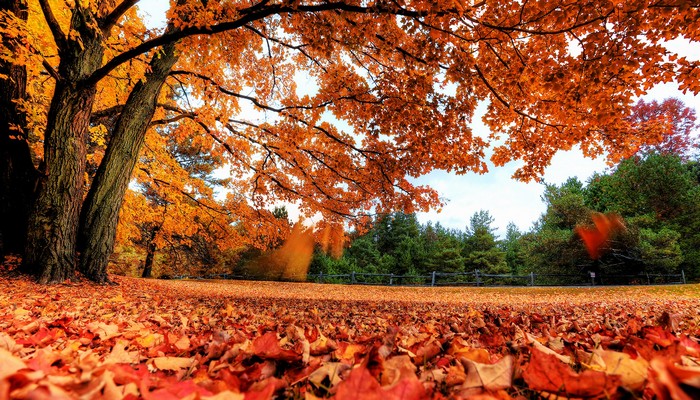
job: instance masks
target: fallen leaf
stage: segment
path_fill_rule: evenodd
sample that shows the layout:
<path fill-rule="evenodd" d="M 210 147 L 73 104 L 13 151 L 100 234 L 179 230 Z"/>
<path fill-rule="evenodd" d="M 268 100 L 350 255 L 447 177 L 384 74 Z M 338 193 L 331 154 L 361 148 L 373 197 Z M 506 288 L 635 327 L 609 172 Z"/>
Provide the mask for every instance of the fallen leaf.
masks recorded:
<path fill-rule="evenodd" d="M 579 373 L 574 372 L 569 365 L 564 363 L 554 355 L 543 352 L 534 347 L 530 350 L 530 360 L 523 373 L 523 377 L 531 390 L 541 391 L 573 397 L 591 397 L 608 396 L 616 391 L 621 382 L 619 377 L 614 375 L 608 375 L 604 372 L 590 370 Z"/>
<path fill-rule="evenodd" d="M 160 370 L 169 370 L 176 371 L 178 370 L 192 367 L 196 361 L 194 358 L 180 357 L 175 357 L 168 356 L 164 357 L 158 357 L 151 359 L 151 362 L 154 367 Z"/>
<path fill-rule="evenodd" d="M 291 361 L 299 361 L 302 359 L 302 355 L 294 351 L 281 348 L 277 336 L 276 332 L 268 332 L 254 339 L 253 342 L 253 348 L 254 354 L 264 359 Z"/>
<path fill-rule="evenodd" d="M 631 390 L 638 390 L 643 388 L 647 379 L 649 365 L 647 361 L 641 358 L 633 359 L 627 354 L 598 348 L 592 352 L 600 357 L 603 361 L 605 365 L 605 372 L 612 375 L 618 375 L 621 380 L 621 384 L 625 387 Z"/>
<path fill-rule="evenodd" d="M 495 363 L 491 364 L 487 364 L 479 363 L 463 357 L 459 359 L 466 369 L 466 379 L 462 386 L 465 389 L 477 387 L 481 387 L 493 391 L 501 389 L 506 389 L 512 387 L 512 381 L 514 365 L 512 356 L 506 356 Z"/>
<path fill-rule="evenodd" d="M 0 348 L 0 380 L 2 380 L 8 376 L 11 375 L 24 368 L 26 368 L 26 364 L 18 357 L 3 348 Z"/>
<path fill-rule="evenodd" d="M 341 380 L 341 375 L 352 367 L 344 363 L 336 362 L 327 362 L 319 368 L 312 372 L 308 377 L 309 381 L 317 387 L 323 387 L 325 379 L 328 379 L 328 387 L 330 388 L 336 386 Z"/>
<path fill-rule="evenodd" d="M 125 340 L 117 340 L 109 355 L 105 357 L 104 364 L 117 363 L 126 363 L 131 364 L 140 362 L 139 351 L 132 351 L 130 352 L 125 349 L 129 346 L 129 341 Z"/>

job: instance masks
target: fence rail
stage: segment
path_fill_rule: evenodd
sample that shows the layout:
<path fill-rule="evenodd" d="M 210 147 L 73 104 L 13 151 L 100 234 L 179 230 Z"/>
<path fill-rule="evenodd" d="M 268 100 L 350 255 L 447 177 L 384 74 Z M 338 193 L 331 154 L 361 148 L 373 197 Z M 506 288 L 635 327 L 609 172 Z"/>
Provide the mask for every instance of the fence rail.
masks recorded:
<path fill-rule="evenodd" d="M 405 286 L 548 286 L 585 286 L 608 285 L 647 285 L 670 284 L 686 284 L 686 278 L 683 270 L 680 274 L 660 274 L 612 275 L 596 273 L 582 274 L 538 274 L 532 273 L 524 275 L 487 274 L 475 269 L 475 271 L 450 273 L 434 271 L 425 275 L 408 275 L 353 272 L 346 274 L 307 274 L 307 281 L 322 283 L 332 283 L 366 285 Z M 201 276 L 181 275 L 171 277 L 171 279 L 227 279 L 231 280 L 256 279 L 252 276 L 232 274 L 209 274 Z"/>

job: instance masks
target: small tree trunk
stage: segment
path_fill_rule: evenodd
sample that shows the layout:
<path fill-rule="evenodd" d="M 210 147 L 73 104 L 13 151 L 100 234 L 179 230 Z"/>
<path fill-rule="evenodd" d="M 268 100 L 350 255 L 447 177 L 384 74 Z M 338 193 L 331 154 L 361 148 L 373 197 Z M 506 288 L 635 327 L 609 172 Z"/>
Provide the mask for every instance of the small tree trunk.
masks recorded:
<path fill-rule="evenodd" d="M 8 77 L 0 80 L 0 258 L 9 253 L 21 254 L 24 250 L 27 231 L 27 221 L 38 174 L 33 164 L 29 147 L 26 138 L 27 115 L 20 107 L 19 102 L 27 98 L 26 90 L 27 72 L 24 66 L 13 65 L 7 62 L 0 62 L 0 74 Z M 28 16 L 27 1 L 0 0 L 0 10 L 12 12 L 17 18 L 26 21 Z M 15 45 L 12 40 L 6 40 L 6 45 L 11 51 Z"/>
<path fill-rule="evenodd" d="M 152 278 L 152 269 L 156 248 L 155 237 L 159 228 L 155 227 L 149 234 L 149 239 L 146 246 L 147 250 L 146 258 L 144 264 L 144 269 L 142 274 L 142 278 Z"/>
<path fill-rule="evenodd" d="M 107 267 L 108 259 L 113 250 L 120 208 L 134 167 L 145 139 L 145 135 L 155 110 L 156 102 L 162 86 L 177 58 L 175 51 L 175 44 L 171 43 L 163 47 L 162 51 L 151 61 L 151 71 L 143 81 L 138 82 L 132 91 L 119 117 L 102 162 L 99 167 L 85 201 L 80 220 L 79 247 L 81 253 L 80 271 L 90 279 L 100 282 L 107 282 Z"/>

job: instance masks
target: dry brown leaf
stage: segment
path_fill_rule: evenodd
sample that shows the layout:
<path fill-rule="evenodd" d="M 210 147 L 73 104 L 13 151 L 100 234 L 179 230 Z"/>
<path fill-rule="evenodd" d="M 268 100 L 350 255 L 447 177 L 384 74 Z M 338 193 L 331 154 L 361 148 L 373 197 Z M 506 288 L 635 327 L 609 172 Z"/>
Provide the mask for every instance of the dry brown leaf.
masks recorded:
<path fill-rule="evenodd" d="M 493 391 L 512 387 L 512 379 L 514 371 L 514 361 L 512 356 L 506 356 L 495 363 L 491 364 L 487 364 L 479 363 L 463 357 L 459 359 L 464 366 L 466 371 L 466 379 L 462 386 L 463 389 L 478 388 L 483 388 Z"/>

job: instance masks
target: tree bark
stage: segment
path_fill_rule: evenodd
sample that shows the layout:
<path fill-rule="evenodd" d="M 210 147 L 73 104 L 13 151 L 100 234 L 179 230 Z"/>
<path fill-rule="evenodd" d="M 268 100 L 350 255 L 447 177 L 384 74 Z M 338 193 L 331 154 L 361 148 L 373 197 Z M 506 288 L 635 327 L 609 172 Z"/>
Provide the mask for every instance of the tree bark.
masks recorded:
<path fill-rule="evenodd" d="M 176 43 L 169 43 L 150 61 L 151 72 L 147 74 L 145 80 L 138 82 L 132 91 L 118 119 L 102 162 L 99 167 L 89 191 L 82 210 L 78 243 L 81 255 L 79 267 L 81 272 L 90 279 L 99 282 L 107 282 L 107 269 L 108 259 L 113 250 L 120 208 L 134 167 L 138 159 L 138 155 L 145 141 L 145 135 L 154 113 L 161 88 L 177 59 L 175 47 Z"/>
<path fill-rule="evenodd" d="M 84 191 L 87 145 L 90 117 L 96 90 L 95 85 L 85 84 L 86 80 L 102 63 L 103 52 L 101 31 L 95 29 L 96 23 L 89 10 L 76 5 L 71 22 L 71 29 L 80 34 L 80 40 L 69 38 L 58 38 L 61 61 L 57 72 L 58 78 L 48 114 L 44 145 L 44 168 L 40 179 L 38 196 L 32 207 L 28 224 L 27 244 L 23 261 L 23 269 L 35 275 L 39 283 L 50 283 L 61 282 L 74 277 L 76 262 L 76 243 L 79 217 Z"/>
<path fill-rule="evenodd" d="M 156 250 L 156 245 L 155 238 L 159 229 L 161 228 L 157 226 L 152 228 L 152 229 L 149 233 L 148 239 L 146 245 L 147 254 L 144 263 L 144 267 L 142 275 L 142 278 L 152 278 L 152 268 L 155 254 Z"/>
<path fill-rule="evenodd" d="M 27 99 L 26 87 L 27 73 L 25 66 L 13 65 L 6 61 L 0 61 L 0 75 L 6 75 L 7 79 L 0 79 L 0 259 L 9 253 L 19 254 L 23 252 L 26 240 L 28 215 L 38 175 L 33 163 L 27 140 L 27 132 L 20 130 L 27 126 L 27 117 L 18 102 Z M 12 12 L 17 18 L 26 21 L 28 17 L 27 1 L 0 0 L 0 10 Z M 10 49 L 14 49 L 14 42 L 7 39 L 6 44 Z"/>

